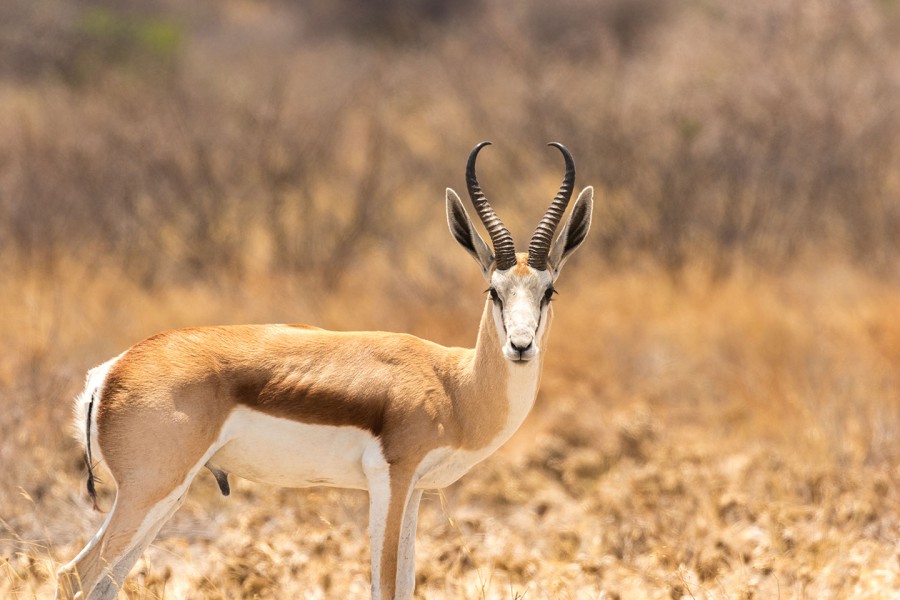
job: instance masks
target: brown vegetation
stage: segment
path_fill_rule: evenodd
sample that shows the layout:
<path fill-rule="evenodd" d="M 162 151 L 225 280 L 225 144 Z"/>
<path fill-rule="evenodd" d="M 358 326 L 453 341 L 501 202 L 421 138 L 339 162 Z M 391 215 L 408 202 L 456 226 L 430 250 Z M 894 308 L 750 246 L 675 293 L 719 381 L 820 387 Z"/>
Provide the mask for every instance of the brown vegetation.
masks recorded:
<path fill-rule="evenodd" d="M 305 3 L 232 1 L 208 3 L 11 0 L 0 5 L 0 356 L 0 597 L 49 596 L 54 569 L 78 550 L 101 521 L 84 497 L 84 462 L 69 430 L 70 403 L 88 369 L 159 329 L 213 323 L 308 322 L 331 328 L 400 330 L 455 346 L 473 343 L 483 288 L 475 267 L 447 234 L 443 213 L 443 187 L 461 188 L 463 160 L 475 141 L 493 139 L 480 164 L 481 182 L 517 238 L 523 240 L 558 186 L 562 165 L 544 143 L 558 139 L 574 151 L 581 183 L 598 190 L 594 231 L 563 277 L 544 381 L 535 411 L 508 445 L 448 491 L 425 496 L 419 528 L 417 594 L 427 598 L 886 597 L 900 589 L 900 277 L 900 8 L 893 2 L 706 2 L 635 0 L 494 3 L 393 0 L 376 13 L 362 0 Z M 365 494 L 332 490 L 283 490 L 237 481 L 226 499 L 206 473 L 125 586 L 129 598 L 362 597 L 368 592 Z M 101 505 L 111 504 L 111 484 L 101 483 Z"/>

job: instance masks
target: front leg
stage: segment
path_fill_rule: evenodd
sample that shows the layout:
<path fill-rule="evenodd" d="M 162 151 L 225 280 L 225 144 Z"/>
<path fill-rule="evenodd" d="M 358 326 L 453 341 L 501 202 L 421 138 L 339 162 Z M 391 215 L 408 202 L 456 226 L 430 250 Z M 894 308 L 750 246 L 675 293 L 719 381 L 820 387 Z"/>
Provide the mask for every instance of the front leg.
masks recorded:
<path fill-rule="evenodd" d="M 404 569 L 412 570 L 412 545 L 414 541 L 414 522 L 411 531 L 406 519 L 407 507 L 415 496 L 415 509 L 422 493 L 411 489 L 414 469 L 399 465 L 388 465 L 382 457 L 380 462 L 370 455 L 364 462 L 364 468 L 368 483 L 370 499 L 370 545 L 372 572 L 372 600 L 407 600 L 412 598 L 414 578 L 410 581 L 406 571 L 398 584 L 398 564 L 401 553 L 403 557 Z M 399 549 L 404 533 L 409 533 L 413 541 L 405 541 L 403 553 Z"/>
<path fill-rule="evenodd" d="M 415 585 L 415 539 L 419 506 L 423 493 L 422 489 L 413 489 L 410 494 L 403 517 L 399 541 L 397 585 L 395 597 L 399 599 L 412 599 Z"/>

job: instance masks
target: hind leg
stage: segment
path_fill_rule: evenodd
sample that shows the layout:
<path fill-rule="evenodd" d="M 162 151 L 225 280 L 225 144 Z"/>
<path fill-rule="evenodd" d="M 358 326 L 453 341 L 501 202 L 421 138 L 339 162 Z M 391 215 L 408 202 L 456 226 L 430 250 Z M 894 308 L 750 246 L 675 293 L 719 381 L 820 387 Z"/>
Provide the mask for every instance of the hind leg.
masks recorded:
<path fill-rule="evenodd" d="M 119 484 L 116 499 L 110 514 L 101 529 L 74 560 L 60 569 L 58 576 L 57 598 L 64 599 L 106 600 L 115 598 L 125 578 L 146 547 L 151 543 L 162 526 L 173 515 L 184 500 L 191 483 L 198 472 L 218 447 L 210 446 L 202 457 L 175 470 L 180 476 L 152 477 L 152 473 L 140 472 L 140 458 L 135 462 L 137 466 L 129 467 L 126 461 L 110 464 L 115 480 L 124 482 Z"/>
<path fill-rule="evenodd" d="M 161 527 L 174 513 L 183 501 L 189 484 L 189 480 L 162 497 L 120 488 L 112 513 L 99 533 L 72 562 L 64 566 L 59 572 L 57 598 L 84 598 L 88 600 L 110 600 L 115 598 L 126 576 L 143 551 L 153 540 Z"/>
<path fill-rule="evenodd" d="M 114 567 L 112 572 L 114 579 L 121 582 L 131 570 L 138 559 L 157 536 L 162 527 L 174 514 L 182 505 L 186 497 L 186 493 L 182 493 L 172 504 L 166 515 L 160 519 L 150 528 L 145 536 L 133 547 L 131 551 L 120 560 Z"/>
<path fill-rule="evenodd" d="M 95 449 L 118 485 L 117 499 L 104 527 L 75 559 L 60 570 L 58 581 L 58 598 L 113 599 L 131 568 L 165 522 L 177 509 L 196 474 L 226 440 L 218 439 L 227 411 L 213 388 L 183 386 L 177 390 L 164 387 L 140 374 L 133 376 L 119 364 L 106 377 L 95 420 L 97 436 Z"/>
<path fill-rule="evenodd" d="M 175 490 L 148 510 L 147 514 L 140 527 L 131 538 L 124 542 L 113 551 L 118 557 L 116 561 L 109 560 L 109 567 L 88 599 L 106 600 L 115 598 L 125 579 L 139 558 L 156 537 L 160 529 L 174 514 L 183 503 L 189 486 L 189 482 Z"/>
<path fill-rule="evenodd" d="M 89 566 L 97 562 L 101 541 L 116 510 L 115 502 L 110 512 L 98 531 L 74 559 L 59 569 L 57 573 L 57 599 L 66 600 L 78 597 L 83 587 L 80 573 L 87 573 L 91 570 Z M 81 571 L 78 570 L 78 565 L 81 565 Z"/>

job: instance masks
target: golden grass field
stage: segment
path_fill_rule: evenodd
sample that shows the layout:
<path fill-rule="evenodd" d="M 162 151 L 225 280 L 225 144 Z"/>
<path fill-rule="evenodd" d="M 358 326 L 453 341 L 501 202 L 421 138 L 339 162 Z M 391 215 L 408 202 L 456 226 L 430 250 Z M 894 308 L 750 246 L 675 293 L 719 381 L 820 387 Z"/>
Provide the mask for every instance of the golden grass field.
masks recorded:
<path fill-rule="evenodd" d="M 425 495 L 419 529 L 417 598 L 887 598 L 900 590 L 900 444 L 900 322 L 896 318 L 900 289 L 847 268 L 803 269 L 777 277 L 748 274 L 714 282 L 699 268 L 676 280 L 654 268 L 615 274 L 576 258 L 563 276 L 541 393 L 532 415 L 508 444 L 448 490 Z M 52 571 L 78 551 L 102 520 L 85 498 L 82 453 L 69 434 L 70 404 L 84 370 L 161 327 L 189 323 L 254 321 L 291 311 L 293 294 L 303 307 L 302 291 L 286 281 L 255 282 L 254 287 L 187 287 L 153 295 L 121 287 L 111 271 L 76 272 L 52 278 L 21 274 L 2 283 L 4 363 L 0 376 L 4 391 L 2 515 L 0 597 L 44 598 L 53 592 Z M 139 563 L 124 587 L 127 598 L 363 598 L 368 592 L 367 501 L 364 493 L 326 489 L 286 490 L 236 480 L 232 497 L 221 497 L 211 476 L 201 473 L 186 502 Z M 448 292 L 461 296 L 458 311 L 435 317 L 424 304 L 412 310 L 412 332 L 457 345 L 475 337 L 480 299 L 477 277 Z M 348 288 L 323 310 L 300 309 L 295 320 L 330 321 L 354 296 Z M 362 305 L 353 325 L 378 329 L 382 324 Z M 101 506 L 111 506 L 112 488 L 101 483 Z M 459 270 L 476 270 L 462 251 L 457 253 Z"/>

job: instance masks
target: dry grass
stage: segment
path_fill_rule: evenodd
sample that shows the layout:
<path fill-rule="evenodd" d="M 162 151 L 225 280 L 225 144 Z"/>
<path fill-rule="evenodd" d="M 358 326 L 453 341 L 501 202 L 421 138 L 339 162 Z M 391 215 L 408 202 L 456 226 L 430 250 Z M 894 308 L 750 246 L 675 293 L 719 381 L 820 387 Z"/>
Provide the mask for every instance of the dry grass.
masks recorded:
<path fill-rule="evenodd" d="M 770 597 L 886 597 L 900 586 L 897 534 L 900 526 L 900 378 L 894 366 L 900 361 L 899 289 L 848 269 L 798 270 L 783 277 L 739 274 L 715 283 L 698 268 L 676 283 L 657 269 L 626 273 L 603 272 L 581 259 L 564 276 L 544 382 L 536 410 L 507 446 L 449 490 L 425 496 L 419 530 L 417 594 L 427 598 Z M 52 569 L 75 553 L 102 520 L 84 499 L 82 458 L 68 434 L 69 401 L 84 369 L 167 324 L 254 321 L 289 309 L 290 283 L 258 280 L 252 287 L 191 287 L 158 294 L 126 288 L 110 269 L 81 273 L 71 265 L 52 278 L 18 273 L 1 286 L 5 357 L 2 367 L 2 453 L 9 470 L 0 492 L 3 514 L 1 596 L 19 598 L 44 597 L 52 590 Z M 220 497 L 211 476 L 200 475 L 187 502 L 143 558 L 125 587 L 129 598 L 356 597 L 367 594 L 366 497 L 361 492 L 281 490 L 238 481 L 232 498 Z M 462 325 L 429 315 L 426 303 L 407 309 L 412 331 L 455 344 L 473 338 L 480 300 L 476 282 L 463 290 Z M 338 290 L 326 309 L 298 308 L 298 320 L 329 321 L 328 312 L 348 310 L 350 290 Z M 388 289 L 374 289 L 375 301 L 356 312 L 356 324 L 377 328 Z M 101 504 L 110 506 L 111 490 L 105 485 Z M 473 267 L 459 251 L 458 268 Z"/>

